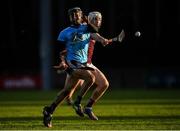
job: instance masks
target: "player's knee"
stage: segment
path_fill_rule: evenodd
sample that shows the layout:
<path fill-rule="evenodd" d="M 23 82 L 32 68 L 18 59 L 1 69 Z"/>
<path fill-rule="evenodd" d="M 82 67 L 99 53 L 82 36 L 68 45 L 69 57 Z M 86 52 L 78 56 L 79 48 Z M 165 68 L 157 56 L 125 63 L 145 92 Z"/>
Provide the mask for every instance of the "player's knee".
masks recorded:
<path fill-rule="evenodd" d="M 104 84 L 104 88 L 108 89 L 107 88 L 109 87 L 109 82 L 107 80 Z"/>
<path fill-rule="evenodd" d="M 104 82 L 99 83 L 99 86 L 102 90 L 106 90 L 109 86 L 109 82 L 108 81 L 104 81 Z"/>

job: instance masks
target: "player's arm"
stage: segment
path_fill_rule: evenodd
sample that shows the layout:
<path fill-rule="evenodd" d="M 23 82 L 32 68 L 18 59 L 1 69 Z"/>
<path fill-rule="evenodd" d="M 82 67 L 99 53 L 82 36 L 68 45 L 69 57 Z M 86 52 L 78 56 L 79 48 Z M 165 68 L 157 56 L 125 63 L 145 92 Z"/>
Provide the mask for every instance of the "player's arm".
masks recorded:
<path fill-rule="evenodd" d="M 88 19 L 86 15 L 83 15 L 82 18 L 82 23 L 84 24 L 88 24 Z"/>
<path fill-rule="evenodd" d="M 123 29 L 120 34 L 117 36 L 111 39 L 107 39 L 101 36 L 100 34 L 96 33 L 91 33 L 92 40 L 93 39 L 97 41 L 102 43 L 103 45 L 104 46 L 105 46 L 114 42 L 120 42 L 121 43 L 125 37 L 125 33 Z"/>
<path fill-rule="evenodd" d="M 101 36 L 98 32 L 99 28 L 94 25 L 90 23 L 88 23 L 88 30 L 91 34 L 91 38 L 94 40 L 99 42 L 102 43 L 103 46 L 105 46 L 109 44 L 110 42 L 111 44 L 111 39 L 110 41 L 107 39 Z"/>
<path fill-rule="evenodd" d="M 69 66 L 66 64 L 65 57 L 66 59 L 67 49 L 66 51 L 64 42 L 60 41 L 58 41 L 58 44 L 62 46 L 59 47 L 60 52 L 59 55 L 59 61 L 60 61 L 58 65 L 54 66 L 53 67 L 57 69 L 57 68 L 60 69 L 64 70 Z"/>
<path fill-rule="evenodd" d="M 110 41 L 107 39 L 103 37 L 98 33 L 91 33 L 91 37 L 92 39 L 101 43 L 102 43 L 103 46 L 107 46 L 105 45 L 109 44 Z"/>
<path fill-rule="evenodd" d="M 61 62 L 65 62 L 65 58 L 67 53 L 67 50 L 66 49 L 62 49 L 64 50 L 60 51 L 59 56 L 60 56 L 60 60 Z"/>

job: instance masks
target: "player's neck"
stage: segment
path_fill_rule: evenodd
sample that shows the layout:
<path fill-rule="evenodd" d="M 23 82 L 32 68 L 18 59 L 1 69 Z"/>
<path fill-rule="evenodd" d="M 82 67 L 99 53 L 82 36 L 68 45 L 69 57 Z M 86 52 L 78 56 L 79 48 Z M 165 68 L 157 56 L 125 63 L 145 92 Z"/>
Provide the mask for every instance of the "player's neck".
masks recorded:
<path fill-rule="evenodd" d="M 82 24 L 72 24 L 71 27 L 77 28 Z"/>

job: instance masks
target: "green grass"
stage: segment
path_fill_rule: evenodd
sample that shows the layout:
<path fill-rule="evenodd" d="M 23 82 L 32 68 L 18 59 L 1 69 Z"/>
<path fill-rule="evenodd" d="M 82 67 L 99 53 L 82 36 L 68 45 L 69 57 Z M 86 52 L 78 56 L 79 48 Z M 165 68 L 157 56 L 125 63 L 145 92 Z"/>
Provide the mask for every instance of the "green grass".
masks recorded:
<path fill-rule="evenodd" d="M 98 121 L 93 121 L 88 119 L 87 117 L 81 118 L 76 115 L 72 107 L 68 106 L 64 103 L 60 106 L 57 109 L 53 115 L 53 127 L 49 130 L 115 130 L 180 130 L 180 90 L 142 90 L 138 89 L 130 90 L 115 90 L 109 89 L 93 108 L 99 119 Z M 44 105 L 50 104 L 56 95 L 58 91 L 49 91 L 45 92 L 41 91 L 0 91 L 0 130 L 47 130 L 47 128 L 43 126 L 42 121 L 42 109 Z M 85 98 L 82 103 L 84 105 L 90 95 L 91 91 L 90 91 Z"/>

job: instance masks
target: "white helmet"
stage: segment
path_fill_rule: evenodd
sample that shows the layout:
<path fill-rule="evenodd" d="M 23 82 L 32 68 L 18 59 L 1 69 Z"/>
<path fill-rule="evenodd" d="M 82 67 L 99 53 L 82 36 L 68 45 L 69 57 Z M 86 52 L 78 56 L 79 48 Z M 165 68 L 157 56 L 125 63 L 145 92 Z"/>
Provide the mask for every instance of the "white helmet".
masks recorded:
<path fill-rule="evenodd" d="M 93 24 L 91 25 L 97 26 L 95 24 L 95 20 L 97 20 L 97 18 L 101 20 L 102 20 L 102 16 L 100 12 L 96 11 L 92 11 L 94 12 L 90 12 L 88 16 L 88 23 Z"/>

